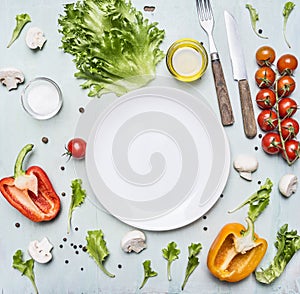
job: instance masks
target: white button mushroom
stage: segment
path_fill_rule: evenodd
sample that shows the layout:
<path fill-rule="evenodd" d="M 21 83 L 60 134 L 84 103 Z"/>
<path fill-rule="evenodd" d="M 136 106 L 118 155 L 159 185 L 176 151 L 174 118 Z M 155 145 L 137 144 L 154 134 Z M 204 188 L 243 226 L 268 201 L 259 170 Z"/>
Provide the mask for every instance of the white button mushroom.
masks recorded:
<path fill-rule="evenodd" d="M 30 242 L 28 249 L 28 252 L 33 259 L 39 263 L 45 263 L 49 262 L 52 258 L 52 255 L 50 251 L 52 250 L 53 246 L 45 236 L 40 242 L 36 240 Z"/>
<path fill-rule="evenodd" d="M 121 241 L 121 247 L 124 252 L 131 252 L 133 251 L 137 253 L 141 252 L 142 250 L 146 248 L 146 244 L 145 242 L 146 238 L 144 233 L 138 230 L 133 230 L 128 232 L 124 235 L 124 236 Z"/>
<path fill-rule="evenodd" d="M 14 68 L 4 68 L 0 69 L 0 79 L 1 83 L 5 85 L 10 92 L 11 89 L 15 89 L 17 88 L 19 83 L 23 83 L 24 81 L 24 76 L 22 72 L 18 69 Z"/>
<path fill-rule="evenodd" d="M 298 180 L 296 175 L 292 174 L 287 174 L 283 176 L 282 176 L 279 182 L 279 189 L 282 195 L 286 197 L 290 197 L 296 191 L 297 187 Z"/>
<path fill-rule="evenodd" d="M 26 41 L 27 46 L 31 49 L 38 49 L 36 48 L 42 49 L 43 46 L 46 41 L 46 39 L 43 32 L 40 28 L 36 27 L 31 27 L 27 32 L 25 41 Z"/>
<path fill-rule="evenodd" d="M 256 158 L 254 156 L 250 155 L 238 155 L 234 161 L 233 166 L 234 164 L 234 167 L 239 173 L 241 177 L 249 181 L 253 180 L 252 179 L 252 172 L 256 171 L 258 167 L 258 162 Z"/>

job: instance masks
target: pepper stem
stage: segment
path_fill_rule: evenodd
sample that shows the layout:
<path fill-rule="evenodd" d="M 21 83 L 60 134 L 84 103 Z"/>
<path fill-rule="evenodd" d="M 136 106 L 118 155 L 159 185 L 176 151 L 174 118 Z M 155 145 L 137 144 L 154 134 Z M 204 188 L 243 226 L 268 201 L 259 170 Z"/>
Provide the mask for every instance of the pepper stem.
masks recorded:
<path fill-rule="evenodd" d="M 25 172 L 22 168 L 23 163 L 24 159 L 28 152 L 29 152 L 33 149 L 34 145 L 32 144 L 27 144 L 26 146 L 22 148 L 22 149 L 19 153 L 15 163 L 14 172 L 14 178 L 16 178 L 20 176 L 25 174 Z"/>
<path fill-rule="evenodd" d="M 236 238 L 235 241 L 235 247 L 236 251 L 243 254 L 250 250 L 258 245 L 255 241 L 256 240 L 255 235 L 254 228 L 254 224 L 252 220 L 248 217 L 247 216 L 246 221 L 248 225 L 247 230 L 241 232 L 242 237 Z"/>

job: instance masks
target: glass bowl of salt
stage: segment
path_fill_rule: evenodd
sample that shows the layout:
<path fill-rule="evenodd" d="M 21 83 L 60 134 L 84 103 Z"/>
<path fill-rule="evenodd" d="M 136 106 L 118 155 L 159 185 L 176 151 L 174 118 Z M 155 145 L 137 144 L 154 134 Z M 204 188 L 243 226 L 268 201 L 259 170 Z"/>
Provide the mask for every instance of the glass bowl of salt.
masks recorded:
<path fill-rule="evenodd" d="M 37 77 L 29 82 L 25 87 L 22 93 L 21 98 L 22 104 L 25 111 L 35 119 L 44 120 L 51 118 L 58 113 L 62 106 L 62 93 L 58 85 L 52 80 L 48 78 L 44 77 Z"/>

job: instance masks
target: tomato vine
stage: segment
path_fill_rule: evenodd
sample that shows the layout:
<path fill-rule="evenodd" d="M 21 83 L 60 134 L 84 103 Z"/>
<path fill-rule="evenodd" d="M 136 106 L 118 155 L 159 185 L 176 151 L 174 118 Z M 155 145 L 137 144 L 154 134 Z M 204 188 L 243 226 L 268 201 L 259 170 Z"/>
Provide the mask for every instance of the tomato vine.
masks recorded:
<path fill-rule="evenodd" d="M 257 63 L 260 67 L 255 74 L 255 78 L 257 85 L 260 89 L 257 95 L 256 104 L 262 110 L 257 119 L 259 127 L 266 133 L 263 137 L 261 142 L 263 150 L 269 154 L 280 154 L 286 161 L 289 166 L 293 164 L 300 158 L 300 144 L 296 137 L 299 131 L 299 125 L 296 119 L 292 118 L 298 108 L 296 101 L 289 97 L 294 91 L 296 86 L 296 82 L 292 75 L 298 64 L 297 58 L 289 53 L 281 56 L 278 61 L 276 70 L 272 69 L 273 64 L 268 63 L 261 59 L 262 55 L 269 63 L 270 56 L 275 57 L 275 52 L 272 47 L 264 46 L 259 48 L 256 53 L 256 59 Z M 266 77 L 266 73 L 271 73 L 275 72 L 275 77 L 274 82 L 270 76 Z M 270 103 L 274 98 L 271 94 L 275 92 L 275 103 Z M 261 83 L 266 80 L 271 81 L 269 84 Z M 269 89 L 269 92 L 260 92 L 265 89 Z M 270 55 L 266 54 L 266 49 L 269 49 Z M 264 50 L 263 54 L 260 53 Z"/>

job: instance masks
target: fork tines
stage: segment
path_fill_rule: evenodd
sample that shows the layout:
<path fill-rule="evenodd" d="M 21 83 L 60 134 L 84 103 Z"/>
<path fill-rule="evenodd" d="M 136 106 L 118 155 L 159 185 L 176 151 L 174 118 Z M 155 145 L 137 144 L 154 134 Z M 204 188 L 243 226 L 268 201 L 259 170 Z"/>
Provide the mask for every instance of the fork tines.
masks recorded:
<path fill-rule="evenodd" d="M 203 21 L 213 18 L 212 17 L 212 10 L 211 5 L 209 0 L 196 0 L 197 4 L 197 11 L 199 16 L 202 22 Z"/>

